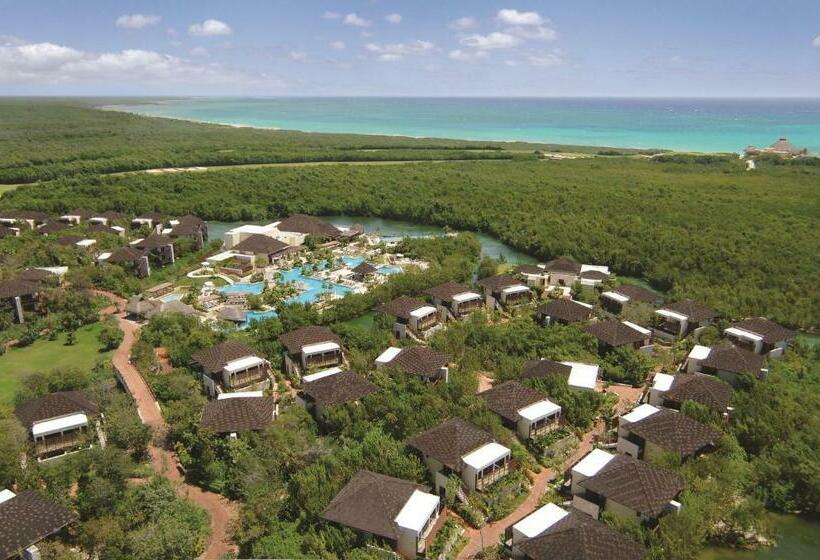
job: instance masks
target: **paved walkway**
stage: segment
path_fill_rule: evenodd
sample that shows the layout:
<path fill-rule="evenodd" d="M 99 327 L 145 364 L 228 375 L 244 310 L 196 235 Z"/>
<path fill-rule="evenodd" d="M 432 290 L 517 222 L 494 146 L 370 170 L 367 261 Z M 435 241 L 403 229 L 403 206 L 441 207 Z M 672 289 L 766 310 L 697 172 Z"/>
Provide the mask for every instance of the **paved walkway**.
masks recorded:
<path fill-rule="evenodd" d="M 174 452 L 166 449 L 161 446 L 168 429 L 161 412 L 159 405 L 145 380 L 138 370 L 130 363 L 130 353 L 137 340 L 138 325 L 125 319 L 125 300 L 111 293 L 98 291 L 92 293 L 108 298 L 112 302 L 111 306 L 103 310 L 102 314 L 114 316 L 124 334 L 123 341 L 113 354 L 112 359 L 114 366 L 122 377 L 127 389 L 134 399 L 142 422 L 152 429 L 155 439 L 148 448 L 153 468 L 158 473 L 176 483 L 179 494 L 188 498 L 206 510 L 210 517 L 211 533 L 209 542 L 201 558 L 205 560 L 217 560 L 227 553 L 236 553 L 236 547 L 228 540 L 227 529 L 230 521 L 236 514 L 236 505 L 219 495 L 186 483 L 178 467 L 178 461 Z"/>

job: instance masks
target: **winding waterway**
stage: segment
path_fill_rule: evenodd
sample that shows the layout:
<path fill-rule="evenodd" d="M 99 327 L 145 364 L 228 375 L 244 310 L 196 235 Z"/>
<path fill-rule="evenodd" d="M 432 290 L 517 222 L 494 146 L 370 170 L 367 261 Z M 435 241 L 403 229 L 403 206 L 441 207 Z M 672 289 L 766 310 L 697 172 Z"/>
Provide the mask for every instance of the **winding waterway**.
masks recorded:
<path fill-rule="evenodd" d="M 820 521 L 792 515 L 769 514 L 770 521 L 777 532 L 777 546 L 751 551 L 714 547 L 707 549 L 700 555 L 698 560 L 811 560 L 820 558 Z"/>

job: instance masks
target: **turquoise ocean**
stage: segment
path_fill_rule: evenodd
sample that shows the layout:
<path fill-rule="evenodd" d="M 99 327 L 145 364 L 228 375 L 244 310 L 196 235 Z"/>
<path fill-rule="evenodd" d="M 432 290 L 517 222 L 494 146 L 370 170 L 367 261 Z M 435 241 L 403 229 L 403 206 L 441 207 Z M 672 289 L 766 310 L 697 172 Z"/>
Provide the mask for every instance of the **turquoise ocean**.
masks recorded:
<path fill-rule="evenodd" d="M 740 152 L 748 145 L 767 146 L 780 137 L 788 137 L 794 145 L 820 154 L 820 99 L 734 99 L 530 98 L 192 98 L 152 102 L 139 105 L 118 105 L 112 108 L 141 114 L 216 123 L 317 132 L 378 134 L 477 140 L 522 141 L 600 146 L 650 148 L 713 152 Z"/>

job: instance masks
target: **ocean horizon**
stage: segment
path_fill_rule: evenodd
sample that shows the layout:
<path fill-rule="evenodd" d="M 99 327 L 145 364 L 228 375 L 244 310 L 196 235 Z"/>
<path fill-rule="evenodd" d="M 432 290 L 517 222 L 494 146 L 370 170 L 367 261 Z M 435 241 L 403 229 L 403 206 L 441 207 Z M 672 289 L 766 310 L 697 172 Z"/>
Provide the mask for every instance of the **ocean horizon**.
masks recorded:
<path fill-rule="evenodd" d="M 741 152 L 747 145 L 766 146 L 785 136 L 796 146 L 820 154 L 820 98 L 543 98 L 521 97 L 510 98 L 458 97 L 313 97 L 227 98 L 191 97 L 153 100 L 138 104 L 112 104 L 106 108 L 153 116 L 229 125 L 329 133 L 346 133 L 458 139 L 464 140 L 524 142 L 626 148 L 652 148 L 704 152 Z"/>

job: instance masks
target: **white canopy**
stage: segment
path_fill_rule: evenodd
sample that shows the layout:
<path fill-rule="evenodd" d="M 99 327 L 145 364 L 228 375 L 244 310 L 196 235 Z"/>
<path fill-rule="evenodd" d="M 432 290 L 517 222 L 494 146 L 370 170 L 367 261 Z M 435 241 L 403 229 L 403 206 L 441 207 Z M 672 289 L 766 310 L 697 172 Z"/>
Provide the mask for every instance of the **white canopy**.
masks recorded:
<path fill-rule="evenodd" d="M 95 239 L 82 239 L 76 243 L 77 246 L 84 247 L 89 247 L 97 243 Z"/>
<path fill-rule="evenodd" d="M 561 362 L 571 367 L 568 382 L 569 386 L 582 389 L 595 390 L 599 371 L 599 366 L 595 364 L 588 364 L 577 362 L 568 362 Z"/>
<path fill-rule="evenodd" d="M 264 394 L 263 391 L 247 391 L 243 392 L 221 393 L 217 396 L 217 400 L 222 400 L 234 398 L 248 398 L 263 397 Z"/>
<path fill-rule="evenodd" d="M 695 345 L 689 353 L 688 358 L 696 360 L 703 360 L 707 358 L 711 352 L 711 348 L 706 346 L 699 345 Z"/>
<path fill-rule="evenodd" d="M 501 290 L 501 293 L 507 295 L 515 293 L 528 292 L 531 290 L 527 286 L 521 285 L 516 285 L 514 286 L 510 286 L 505 288 Z"/>
<path fill-rule="evenodd" d="M 311 382 L 340 373 L 343 370 L 339 367 L 335 367 L 327 369 L 302 377 L 302 382 Z"/>
<path fill-rule="evenodd" d="M 414 310 L 410 312 L 411 316 L 418 319 L 429 315 L 436 312 L 436 308 L 428 305 L 425 305 Z"/>
<path fill-rule="evenodd" d="M 602 292 L 601 296 L 618 302 L 622 304 L 629 302 L 630 298 L 621 294 L 612 291 Z"/>
<path fill-rule="evenodd" d="M 593 271 L 600 272 L 609 276 L 610 272 L 608 266 L 600 265 L 596 265 L 582 264 L 580 271 L 582 275 L 584 272 Z"/>
<path fill-rule="evenodd" d="M 322 343 L 312 344 L 306 345 L 302 347 L 302 354 L 307 355 L 317 354 L 341 349 L 337 343 L 333 342 L 324 342 Z"/>
<path fill-rule="evenodd" d="M 393 347 L 389 347 L 378 356 L 375 361 L 377 365 L 378 364 L 384 365 L 390 363 L 402 350 L 401 348 Z"/>
<path fill-rule="evenodd" d="M 0 490 L 0 503 L 2 503 L 16 497 L 16 495 L 13 491 L 6 489 L 2 489 L 4 490 Z"/>
<path fill-rule="evenodd" d="M 680 322 L 688 320 L 687 316 L 677 312 L 665 309 L 655 310 L 656 314 L 666 318 L 675 320 Z"/>
<path fill-rule="evenodd" d="M 547 399 L 546 399 L 518 410 L 519 415 L 531 422 L 534 422 L 553 415 L 561 411 L 561 407 Z"/>
<path fill-rule="evenodd" d="M 493 442 L 487 444 L 468 454 L 462 457 L 463 462 L 478 471 L 506 456 L 510 454 L 509 449 L 497 443 Z"/>
<path fill-rule="evenodd" d="M 652 331 L 634 323 L 627 321 L 622 321 L 623 324 L 639 332 L 644 335 L 649 336 L 652 334 Z"/>
<path fill-rule="evenodd" d="M 40 437 L 62 432 L 62 431 L 75 429 L 83 426 L 87 426 L 88 422 L 88 417 L 83 413 L 78 413 L 57 418 L 34 423 L 32 429 L 32 435 L 35 437 Z"/>
<path fill-rule="evenodd" d="M 465 292 L 454 295 L 452 298 L 453 302 L 460 303 L 482 298 L 480 294 L 473 292 Z"/>
<path fill-rule="evenodd" d="M 757 342 L 763 340 L 763 337 L 757 334 L 735 327 L 730 327 L 724 330 L 724 332 L 727 335 L 734 336 L 738 338 L 745 339 L 753 342 Z"/>
<path fill-rule="evenodd" d="M 533 538 L 541 534 L 557 522 L 564 518 L 569 513 L 552 503 L 548 503 L 523 519 L 517 523 L 513 525 L 513 529 L 517 531 L 527 538 Z"/>
<path fill-rule="evenodd" d="M 585 477 L 590 477 L 596 474 L 616 456 L 601 449 L 594 449 L 572 467 L 572 472 L 577 473 Z"/>
<path fill-rule="evenodd" d="M 642 404 L 634 409 L 629 413 L 622 416 L 621 420 L 631 423 L 637 422 L 646 418 L 656 413 L 659 409 L 649 404 Z"/>
<path fill-rule="evenodd" d="M 674 381 L 674 376 L 668 374 L 662 373 L 658 373 L 654 376 L 652 388 L 658 391 L 664 392 L 670 389 Z"/>
<path fill-rule="evenodd" d="M 438 507 L 440 500 L 438 496 L 417 490 L 415 490 L 411 496 L 401 509 L 394 521 L 400 527 L 412 530 L 418 533 L 421 532 L 433 513 Z"/>
<path fill-rule="evenodd" d="M 263 364 L 265 360 L 256 356 L 248 356 L 230 361 L 226 363 L 223 369 L 229 373 L 233 373 L 249 369 Z"/>

